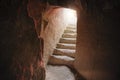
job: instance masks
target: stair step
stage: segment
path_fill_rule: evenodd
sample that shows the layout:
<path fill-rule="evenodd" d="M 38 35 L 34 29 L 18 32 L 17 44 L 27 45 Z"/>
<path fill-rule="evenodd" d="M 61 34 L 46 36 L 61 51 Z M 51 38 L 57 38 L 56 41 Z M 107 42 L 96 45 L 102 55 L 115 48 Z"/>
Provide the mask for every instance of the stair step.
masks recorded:
<path fill-rule="evenodd" d="M 59 59 L 67 61 L 74 61 L 74 58 L 73 58 L 66 56 L 57 56 L 59 55 L 55 56 L 57 55 L 51 55 L 54 57 L 58 59 Z"/>
<path fill-rule="evenodd" d="M 76 33 L 65 33 L 61 36 L 64 38 L 76 38 Z"/>
<path fill-rule="evenodd" d="M 65 65 L 69 66 L 73 65 L 74 60 L 75 59 L 67 56 L 63 56 L 53 55 L 51 56 L 50 57 L 48 63 L 48 64 L 57 65 Z"/>
<path fill-rule="evenodd" d="M 54 49 L 54 53 L 52 54 L 57 55 L 65 55 L 71 57 L 75 57 L 75 50 L 67 49 Z"/>
<path fill-rule="evenodd" d="M 76 27 L 74 27 L 68 26 L 70 27 L 66 27 L 66 29 L 71 29 L 76 30 Z"/>
<path fill-rule="evenodd" d="M 75 49 L 76 48 L 76 44 L 68 44 L 62 43 L 58 43 L 56 48 L 67 49 Z"/>
<path fill-rule="evenodd" d="M 76 33 L 76 30 L 67 29 L 63 32 L 66 33 Z"/>
<path fill-rule="evenodd" d="M 61 38 L 60 41 L 60 43 L 65 43 L 72 44 L 76 44 L 76 38 Z"/>

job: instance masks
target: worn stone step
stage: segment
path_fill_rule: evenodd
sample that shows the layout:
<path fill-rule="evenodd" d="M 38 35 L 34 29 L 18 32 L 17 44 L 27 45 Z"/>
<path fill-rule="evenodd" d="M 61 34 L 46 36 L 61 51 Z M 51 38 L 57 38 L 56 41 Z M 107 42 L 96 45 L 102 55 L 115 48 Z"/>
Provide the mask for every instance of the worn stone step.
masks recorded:
<path fill-rule="evenodd" d="M 60 41 L 60 43 L 65 43 L 72 44 L 76 44 L 76 38 L 61 38 Z"/>
<path fill-rule="evenodd" d="M 75 49 L 76 48 L 76 44 L 68 44 L 62 43 L 58 43 L 56 48 L 67 49 Z"/>
<path fill-rule="evenodd" d="M 67 26 L 69 27 L 66 27 L 66 29 L 71 29 L 76 30 L 76 27 L 71 26 Z"/>
<path fill-rule="evenodd" d="M 64 33 L 76 33 L 76 30 L 68 29 L 64 30 Z"/>
<path fill-rule="evenodd" d="M 63 55 L 71 57 L 75 57 L 75 50 L 67 49 L 60 49 L 56 48 L 55 50 L 54 48 L 54 53 L 52 54 L 57 55 Z"/>
<path fill-rule="evenodd" d="M 61 36 L 64 38 L 76 38 L 76 33 L 65 33 Z"/>
<path fill-rule="evenodd" d="M 60 65 L 73 66 L 74 58 L 66 56 L 61 56 L 55 55 L 51 55 L 49 59 L 48 64 L 56 65 Z"/>

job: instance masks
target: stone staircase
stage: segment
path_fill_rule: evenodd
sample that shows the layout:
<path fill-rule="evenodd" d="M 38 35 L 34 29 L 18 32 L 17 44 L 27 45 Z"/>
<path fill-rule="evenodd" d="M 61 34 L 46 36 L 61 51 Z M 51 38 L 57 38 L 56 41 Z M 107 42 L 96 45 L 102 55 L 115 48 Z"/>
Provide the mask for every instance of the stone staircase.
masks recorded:
<path fill-rule="evenodd" d="M 67 27 L 62 36 L 62 37 L 54 50 L 53 55 L 50 56 L 48 63 L 49 64 L 46 71 L 47 71 L 46 74 L 47 72 L 46 76 L 46 80 L 69 80 L 75 80 L 75 78 L 73 74 L 69 69 L 68 67 L 71 67 L 69 68 L 73 67 L 74 57 L 75 57 L 76 41 L 76 28 L 72 26 L 68 26 L 70 27 Z M 61 75 L 62 74 L 64 74 L 65 72 L 67 76 L 68 73 L 69 77 L 68 79 L 67 78 L 65 75 Z M 56 72 L 52 72 L 55 70 L 56 68 Z M 61 79 L 59 76 L 60 74 L 61 76 Z M 59 71 L 59 72 L 57 71 L 58 69 Z M 69 78 L 72 77 L 71 79 Z M 51 69 L 51 73 L 50 71 Z M 58 75 L 56 75 L 57 73 Z M 66 70 L 63 70 L 64 69 Z M 66 72 L 67 71 L 69 72 Z M 54 76 L 55 75 L 57 76 Z"/>
<path fill-rule="evenodd" d="M 73 66 L 74 59 L 75 55 L 76 43 L 76 28 L 71 26 L 72 27 L 67 27 L 62 36 L 62 37 L 57 45 L 55 50 L 54 51 L 53 55 L 51 56 L 49 60 L 49 64 L 58 65 L 66 65 L 71 67 L 72 66 Z"/>

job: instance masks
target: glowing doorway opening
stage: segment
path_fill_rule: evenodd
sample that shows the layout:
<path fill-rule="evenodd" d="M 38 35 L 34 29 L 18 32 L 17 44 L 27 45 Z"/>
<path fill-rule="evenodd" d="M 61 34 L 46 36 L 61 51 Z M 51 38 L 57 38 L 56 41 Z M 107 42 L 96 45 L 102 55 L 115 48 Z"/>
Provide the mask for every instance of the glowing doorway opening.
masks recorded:
<path fill-rule="evenodd" d="M 65 17 L 67 21 L 66 21 L 68 24 L 73 26 L 74 27 L 78 26 L 77 25 L 77 11 L 72 9 L 69 9 L 65 8 L 63 12 Z"/>

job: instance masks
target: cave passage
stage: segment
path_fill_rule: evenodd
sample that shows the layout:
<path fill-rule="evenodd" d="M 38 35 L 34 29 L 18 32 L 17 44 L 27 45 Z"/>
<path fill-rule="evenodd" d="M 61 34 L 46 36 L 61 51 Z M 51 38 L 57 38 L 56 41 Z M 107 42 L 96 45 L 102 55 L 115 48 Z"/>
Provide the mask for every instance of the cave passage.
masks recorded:
<path fill-rule="evenodd" d="M 63 19 L 61 20 L 64 20 L 59 22 L 66 24 L 64 25 L 66 26 L 62 26 L 65 27 L 61 37 L 59 40 L 58 44 L 57 42 L 55 49 L 54 47 L 53 55 L 52 53 L 48 61 L 48 63 L 46 69 L 46 80 L 69 80 L 67 79 L 71 80 L 75 80 L 75 77 L 73 71 L 72 73 L 70 69 L 71 69 L 75 68 L 73 67 L 73 63 L 75 59 L 76 45 L 76 39 L 77 35 L 76 30 L 77 32 L 76 28 L 77 24 L 77 16 L 76 11 L 71 9 L 65 8 L 59 8 L 57 13 L 56 11 L 56 15 L 59 16 L 63 16 Z M 60 12 L 61 12 L 63 13 L 60 13 L 64 15 L 60 15 L 59 11 Z M 56 18 L 59 20 L 59 17 Z M 65 22 L 63 22 L 64 21 L 65 20 Z"/>
<path fill-rule="evenodd" d="M 120 22 L 120 0 L 0 0 L 0 37 L 1 35 L 0 44 L 0 80 L 45 80 L 45 75 L 47 80 L 103 80 L 120 80 L 120 53 L 120 41 L 119 37 L 120 31 L 119 32 Z M 76 15 L 78 17 L 73 17 Z M 75 29 L 77 25 L 77 30 Z M 46 76 L 45 74 L 46 71 Z"/>

